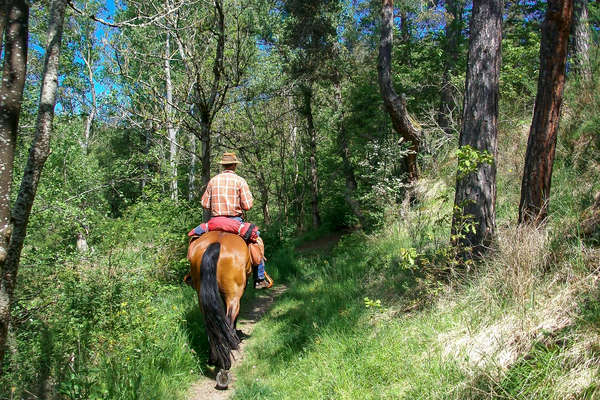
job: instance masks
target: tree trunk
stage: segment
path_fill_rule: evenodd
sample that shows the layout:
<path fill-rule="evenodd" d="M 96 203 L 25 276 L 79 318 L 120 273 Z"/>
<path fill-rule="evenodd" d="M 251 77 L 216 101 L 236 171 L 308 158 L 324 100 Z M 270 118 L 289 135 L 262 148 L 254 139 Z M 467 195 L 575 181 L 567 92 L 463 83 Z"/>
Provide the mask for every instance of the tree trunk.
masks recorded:
<path fill-rule="evenodd" d="M 499 81 L 501 58 L 502 18 L 503 5 L 501 0 L 474 0 L 470 30 L 471 34 L 469 47 L 462 129 L 459 141 L 459 147 L 470 146 L 480 153 L 488 151 L 496 161 L 497 149 L 497 132 Z M 474 171 L 457 172 L 457 178 L 452 227 L 453 243 L 461 247 L 461 255 L 468 258 L 482 254 L 495 234 L 496 167 L 495 161 L 491 164 L 479 163 Z M 465 229 L 465 222 L 474 223 L 475 232 Z M 473 254 L 468 251 L 470 247 Z"/>
<path fill-rule="evenodd" d="M 348 133 L 345 128 L 344 121 L 345 116 L 344 111 L 342 93 L 340 83 L 334 85 L 337 107 L 339 107 L 338 124 L 338 148 L 339 154 L 342 160 L 342 168 L 345 179 L 345 198 L 346 202 L 356 217 L 358 218 L 361 228 L 366 228 L 366 220 L 358 202 L 354 197 L 357 188 L 357 184 L 355 176 L 354 169 L 350 160 L 351 154 L 350 154 Z"/>
<path fill-rule="evenodd" d="M 201 171 L 202 187 L 202 191 L 205 190 L 210 180 L 211 152 L 211 129 L 212 123 L 216 114 L 223 106 L 229 85 L 226 81 L 227 77 L 223 75 L 224 70 L 225 34 L 225 17 L 222 0 L 214 0 L 214 7 L 216 23 L 216 30 L 214 31 L 217 41 L 212 71 L 213 77 L 210 90 L 210 95 L 206 98 L 203 87 L 204 80 L 197 73 L 195 85 L 197 103 L 195 105 L 201 114 L 201 133 L 200 138 L 202 146 L 202 166 Z M 208 220 L 211 215 L 210 210 L 203 210 L 204 219 Z"/>
<path fill-rule="evenodd" d="M 196 197 L 196 179 L 195 177 L 197 160 L 196 151 L 197 151 L 196 147 L 196 137 L 192 132 L 190 135 L 191 156 L 189 173 L 188 180 L 188 189 L 189 187 L 188 196 L 188 200 L 191 201 Z"/>
<path fill-rule="evenodd" d="M 86 120 L 86 124 L 84 134 L 84 139 L 82 145 L 84 150 L 87 155 L 88 152 L 89 144 L 94 120 L 97 108 L 97 100 L 94 82 L 94 74 L 92 64 L 92 46 L 91 41 L 88 45 L 88 57 L 82 57 L 86 66 L 88 70 L 88 78 L 90 86 L 90 90 L 92 97 L 92 102 L 90 106 L 90 112 Z M 91 37 L 89 40 L 92 41 Z"/>
<path fill-rule="evenodd" d="M 581 76 L 584 81 L 589 82 L 592 77 L 590 58 L 590 28 L 588 20 L 588 15 L 587 0 L 574 0 L 573 20 L 572 25 L 573 44 L 572 55 L 575 61 L 574 64 L 575 69 Z"/>
<path fill-rule="evenodd" d="M 312 112 L 312 107 L 311 103 L 313 94 L 312 87 L 307 86 L 303 86 L 302 90 L 303 98 L 303 112 L 307 122 L 308 135 L 309 139 L 310 159 L 310 177 L 312 216 L 313 228 L 318 229 L 321 224 L 319 209 L 318 189 L 319 191 L 318 180 L 317 153 L 317 133 L 314 124 Z"/>
<path fill-rule="evenodd" d="M 211 153 L 211 129 L 209 124 L 203 117 L 202 124 L 201 136 L 200 138 L 202 146 L 202 154 L 201 159 L 202 163 L 201 170 L 202 192 L 204 192 L 211 178 L 210 173 L 211 159 L 210 161 Z M 204 220 L 207 221 L 211 216 L 210 210 L 204 209 L 203 214 Z"/>
<path fill-rule="evenodd" d="M 169 168 L 170 196 L 172 201 L 177 201 L 178 197 L 177 163 L 177 135 L 178 129 L 173 126 L 173 88 L 171 79 L 170 56 L 171 58 L 170 45 L 170 34 L 168 31 L 167 34 L 165 48 L 165 65 L 164 63 L 166 86 L 166 100 L 165 109 L 167 126 L 167 130 L 169 142 Z"/>
<path fill-rule="evenodd" d="M 408 175 L 408 180 L 412 183 L 418 179 L 417 157 L 420 143 L 418 132 L 410 121 L 406 107 L 406 103 L 402 95 L 398 95 L 393 88 L 391 73 L 391 55 L 393 39 L 393 0 L 382 0 L 382 12 L 381 39 L 379 48 L 378 65 L 378 70 L 379 84 L 383 99 L 385 108 L 392 120 L 393 127 L 407 143 L 411 152 L 406 158 L 406 164 Z"/>
<path fill-rule="evenodd" d="M 262 208 L 264 225 L 267 226 L 271 224 L 271 218 L 268 205 L 269 199 L 269 189 L 268 184 L 263 172 L 261 171 L 258 177 L 258 181 L 260 188 Z"/>
<path fill-rule="evenodd" d="M 5 30 L 2 34 L 6 42 L 4 58 L 3 77 L 0 92 L 0 140 L 1 144 L 0 149 L 0 266 L 4 262 L 10 237 L 10 202 L 14 156 L 22 98 L 26 75 L 28 39 L 28 3 L 21 1 L 16 1 L 10 4 L 8 12 L 4 10 L 6 19 Z"/>
<path fill-rule="evenodd" d="M 15 271 L 7 269 L 7 259 L 12 231 L 11 210 L 11 201 L 12 179 L 15 148 L 18 130 L 18 126 L 26 74 L 28 43 L 28 29 L 29 7 L 27 2 L 23 1 L 4 2 L 8 9 L 5 18 L 6 23 L 1 35 L 4 39 L 4 62 L 2 80 L 0 91 L 0 235 L 0 268 L 1 272 L 0 283 L 0 367 L 4 356 L 6 341 L 10 319 L 10 308 L 12 300 L 12 292 L 16 278 Z"/>
<path fill-rule="evenodd" d="M 297 213 L 297 220 L 298 230 L 302 232 L 304 229 L 305 193 L 305 182 L 301 182 L 300 169 L 300 163 L 301 159 L 300 157 L 304 152 L 302 144 L 296 137 L 297 131 L 295 126 L 292 132 L 293 136 L 292 145 L 292 158 L 294 161 L 294 177 L 292 185 L 293 185 L 295 196 L 293 197 L 292 206 L 295 202 Z"/>
<path fill-rule="evenodd" d="M 548 211 L 548 204 L 560 113 L 565 77 L 565 71 L 568 39 L 573 10 L 573 0 L 549 0 L 545 20 L 542 26 L 542 33 L 540 51 L 540 69 L 534 113 L 527 146 L 522 184 L 519 212 L 519 223 L 531 222 L 539 225 L 546 219 Z"/>
<path fill-rule="evenodd" d="M 58 81 L 58 66 L 63 27 L 66 0 L 54 0 L 51 5 L 47 44 L 45 55 L 44 66 L 35 136 L 31 145 L 18 196 L 12 211 L 11 221 L 13 227 L 6 259 L 2 269 L 2 277 L 0 291 L 0 298 L 2 302 L 0 309 L 0 363 L 4 355 L 8 323 L 10 319 L 10 309 L 16 282 L 19 262 L 30 214 L 43 166 L 48 156 Z M 4 300 L 8 300 L 7 305 Z M 28 14 L 25 10 L 24 15 Z"/>
<path fill-rule="evenodd" d="M 443 48 L 443 53 L 444 69 L 442 77 L 441 96 L 441 102 L 438 117 L 438 123 L 443 130 L 448 134 L 452 133 L 451 126 L 452 116 L 455 112 L 456 106 L 455 98 L 457 94 L 452 85 L 451 81 L 451 77 L 455 72 L 458 61 L 459 49 L 462 27 L 463 0 L 446 0 L 446 14 L 445 37 Z"/>

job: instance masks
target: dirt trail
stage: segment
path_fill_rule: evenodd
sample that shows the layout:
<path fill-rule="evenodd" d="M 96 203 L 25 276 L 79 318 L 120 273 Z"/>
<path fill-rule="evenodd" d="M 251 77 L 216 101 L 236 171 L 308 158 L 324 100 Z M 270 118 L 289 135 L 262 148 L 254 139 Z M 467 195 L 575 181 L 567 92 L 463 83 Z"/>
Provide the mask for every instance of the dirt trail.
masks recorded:
<path fill-rule="evenodd" d="M 216 384 L 214 376 L 203 377 L 193 384 L 187 397 L 190 400 L 222 400 L 230 398 L 235 390 L 236 374 L 236 367 L 243 361 L 245 348 L 252 339 L 248 338 L 241 342 L 239 350 L 235 352 L 235 360 L 232 367 L 232 379 L 228 390 L 222 391 L 215 388 Z M 283 285 L 279 285 L 269 289 L 263 290 L 253 303 L 243 308 L 238 319 L 237 328 L 250 337 L 255 325 L 269 309 L 277 297 L 284 293 L 287 287 Z"/>

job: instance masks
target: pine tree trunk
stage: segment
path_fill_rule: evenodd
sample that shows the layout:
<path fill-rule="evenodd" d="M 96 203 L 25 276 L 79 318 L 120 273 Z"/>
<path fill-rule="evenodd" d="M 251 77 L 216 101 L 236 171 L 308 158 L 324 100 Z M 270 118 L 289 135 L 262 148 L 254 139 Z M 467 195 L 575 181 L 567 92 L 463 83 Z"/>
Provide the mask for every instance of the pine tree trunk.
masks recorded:
<path fill-rule="evenodd" d="M 575 60 L 574 65 L 575 69 L 581 76 L 584 81 L 589 82 L 592 77 L 590 58 L 590 28 L 588 20 L 588 15 L 587 0 L 574 0 L 573 20 L 572 25 L 573 44 L 572 55 Z"/>
<path fill-rule="evenodd" d="M 540 50 L 540 69 L 536 99 L 533 118 L 530 130 L 526 153 L 519 210 L 519 223 L 531 222 L 537 224 L 542 223 L 547 218 L 549 196 L 551 185 L 551 180 L 560 115 L 560 110 L 565 80 L 565 71 L 568 40 L 573 10 L 573 0 L 550 0 L 543 25 Z"/>
<path fill-rule="evenodd" d="M 26 74 L 28 43 L 28 29 L 29 7 L 26 1 L 9 1 L 2 4 L 8 7 L 6 12 L 5 23 L 2 33 L 4 40 L 4 62 L 2 80 L 0 88 L 0 144 L 0 199 L 0 267 L 1 271 L 0 282 L 0 367 L 4 356 L 6 341 L 10 319 L 10 311 L 13 290 L 16 278 L 16 272 L 7 266 L 10 241 L 13 229 L 11 217 L 11 198 L 13 167 L 19 120 Z"/>
<path fill-rule="evenodd" d="M 420 141 L 418 132 L 409 119 L 405 101 L 402 95 L 398 95 L 393 88 L 391 73 L 391 55 L 393 39 L 393 0 L 382 0 L 382 12 L 381 39 L 379 48 L 378 65 L 378 70 L 379 84 L 383 99 L 385 108 L 392 120 L 393 127 L 407 143 L 411 152 L 406 158 L 406 164 L 409 182 L 415 182 L 418 178 L 417 156 L 419 149 Z"/>
<path fill-rule="evenodd" d="M 0 298 L 2 302 L 0 309 L 0 363 L 4 355 L 8 324 L 10 320 L 10 308 L 13 298 L 21 252 L 26 234 L 27 226 L 41 173 L 50 150 L 50 142 L 58 82 L 58 66 L 63 27 L 66 0 L 54 0 L 51 5 L 47 42 L 35 136 L 31 145 L 19 192 L 13 209 L 11 218 L 13 227 L 6 259 L 2 269 L 2 278 L 0 290 Z M 8 309 L 5 308 L 4 299 L 8 299 Z"/>
<path fill-rule="evenodd" d="M 308 136 L 309 138 L 310 160 L 310 179 L 312 216 L 313 228 L 318 229 L 321 224 L 321 220 L 319 210 L 318 189 L 319 191 L 318 180 L 317 153 L 317 133 L 314 125 L 311 101 L 312 103 L 312 88 L 308 86 L 304 86 L 302 90 L 304 105 L 303 113 L 307 121 Z"/>
<path fill-rule="evenodd" d="M 495 161 L 497 153 L 497 132 L 499 81 L 501 58 L 502 18 L 503 5 L 501 0 L 474 0 L 473 11 L 470 27 L 471 36 L 469 46 L 467 74 L 462 127 L 458 146 L 470 146 L 480 152 L 489 152 Z M 495 234 L 496 164 L 480 163 L 474 171 L 466 173 L 457 172 L 457 178 L 452 227 L 453 242 L 461 248 L 461 255 L 466 258 L 481 255 L 489 244 Z M 463 228 L 466 221 L 475 223 L 475 232 Z M 472 249 L 472 255 L 467 249 Z"/>

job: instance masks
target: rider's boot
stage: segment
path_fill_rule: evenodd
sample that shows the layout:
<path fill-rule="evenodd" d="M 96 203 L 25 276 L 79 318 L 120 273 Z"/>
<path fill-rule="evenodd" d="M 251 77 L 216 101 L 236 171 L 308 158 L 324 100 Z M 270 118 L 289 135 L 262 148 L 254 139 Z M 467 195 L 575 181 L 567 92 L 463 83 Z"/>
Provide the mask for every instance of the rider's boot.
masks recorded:
<path fill-rule="evenodd" d="M 264 260 L 262 260 L 260 264 L 254 268 L 253 267 L 254 277 L 254 288 L 259 290 L 262 289 L 269 288 L 270 284 L 265 278 L 264 264 Z"/>

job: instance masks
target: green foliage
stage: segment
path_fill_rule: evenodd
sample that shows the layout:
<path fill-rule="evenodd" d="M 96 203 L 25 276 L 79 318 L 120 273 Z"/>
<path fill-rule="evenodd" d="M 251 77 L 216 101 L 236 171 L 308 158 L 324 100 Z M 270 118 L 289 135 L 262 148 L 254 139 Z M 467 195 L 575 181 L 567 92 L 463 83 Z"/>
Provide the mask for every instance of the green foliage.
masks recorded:
<path fill-rule="evenodd" d="M 373 300 L 368 297 L 364 297 L 364 299 L 363 300 L 366 308 L 380 308 L 382 307 L 381 302 L 381 300 L 377 299 L 378 300 Z"/>
<path fill-rule="evenodd" d="M 476 172 L 480 165 L 485 163 L 491 165 L 494 163 L 494 158 L 488 150 L 482 151 L 478 150 L 469 145 L 461 146 L 457 149 L 456 153 L 458 160 L 457 174 L 458 178 L 462 178 L 474 172 Z"/>
<path fill-rule="evenodd" d="M 500 79 L 500 84 L 501 106 L 508 112 L 517 113 L 521 113 L 531 109 L 537 90 L 537 80 L 539 72 L 539 52 L 540 34 L 538 30 L 528 30 L 515 36 L 505 37 L 502 43 L 502 63 Z"/>
<path fill-rule="evenodd" d="M 400 257 L 402 261 L 406 264 L 413 267 L 418 256 L 417 252 L 415 248 L 401 248 L 400 251 Z"/>
<path fill-rule="evenodd" d="M 77 256 L 72 254 L 55 269 L 57 259 L 30 269 L 24 266 L 19 287 L 20 297 L 14 313 L 19 322 L 16 346 L 7 365 L 22 365 L 17 376 L 9 367 L 0 384 L 5 394 L 13 384 L 19 394 L 26 390 L 37 393 L 36 383 L 49 378 L 57 382 L 55 390 L 65 398 L 73 399 L 88 398 L 94 399 L 179 398 L 179 392 L 172 389 L 180 385 L 182 377 L 187 382 L 193 381 L 207 355 L 205 345 L 197 344 L 203 328 L 196 332 L 188 331 L 190 324 L 196 324 L 199 316 L 189 312 L 197 308 L 192 290 L 181 285 L 181 278 L 188 267 L 179 261 L 185 256 L 185 227 L 194 224 L 193 214 L 181 208 L 173 215 L 174 205 L 169 203 L 139 204 L 122 219 L 106 223 L 103 227 L 104 239 L 94 242 L 94 255 Z M 47 377 L 37 366 L 47 365 Z"/>

